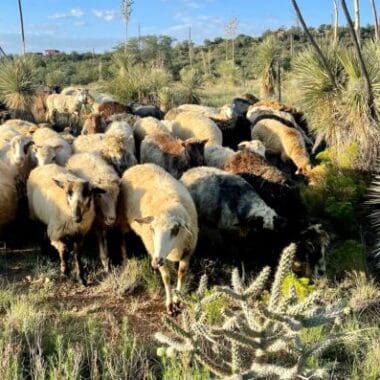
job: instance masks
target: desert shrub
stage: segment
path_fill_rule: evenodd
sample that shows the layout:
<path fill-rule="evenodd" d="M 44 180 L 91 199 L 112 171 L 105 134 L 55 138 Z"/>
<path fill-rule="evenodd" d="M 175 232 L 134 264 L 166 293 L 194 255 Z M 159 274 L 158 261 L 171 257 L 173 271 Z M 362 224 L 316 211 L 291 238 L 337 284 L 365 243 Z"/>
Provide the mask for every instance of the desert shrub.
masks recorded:
<path fill-rule="evenodd" d="M 181 84 L 180 89 L 181 103 L 195 103 L 195 104 L 199 103 L 199 92 L 198 92 L 202 85 L 202 77 L 200 71 L 193 68 L 183 68 L 180 72 L 180 82 Z"/>
<path fill-rule="evenodd" d="M 217 67 L 217 68 L 216 72 L 219 78 L 218 81 L 219 81 L 225 86 L 235 86 L 241 83 L 242 75 L 240 68 L 232 61 L 231 60 L 229 61 L 225 61 L 220 63 Z"/>
<path fill-rule="evenodd" d="M 203 276 L 200 281 L 196 302 L 190 297 L 182 297 L 182 301 L 190 306 L 183 311 L 181 323 L 167 317 L 165 321 L 171 334 L 156 333 L 156 339 L 166 346 L 159 348 L 159 354 L 171 357 L 176 356 L 180 359 L 201 364 L 215 376 L 225 378 L 233 377 L 240 378 L 265 378 L 292 379 L 300 377 L 327 378 L 328 367 L 324 361 L 312 367 L 309 363 L 319 356 L 330 346 L 345 336 L 335 332 L 334 323 L 343 313 L 343 306 L 341 302 L 329 307 L 320 305 L 321 297 L 318 292 L 313 292 L 300 302 L 293 285 L 287 295 L 283 295 L 282 288 L 285 280 L 290 273 L 296 247 L 293 243 L 283 251 L 273 282 L 268 302 L 262 302 L 262 295 L 270 274 L 269 268 L 265 268 L 245 287 L 236 268 L 232 273 L 231 286 L 216 287 L 215 292 L 207 295 L 207 277 Z M 227 296 L 229 302 L 222 312 L 222 323 L 208 323 L 205 307 L 221 295 Z M 302 332 L 319 326 L 327 328 L 324 338 L 310 344 L 302 339 Z"/>

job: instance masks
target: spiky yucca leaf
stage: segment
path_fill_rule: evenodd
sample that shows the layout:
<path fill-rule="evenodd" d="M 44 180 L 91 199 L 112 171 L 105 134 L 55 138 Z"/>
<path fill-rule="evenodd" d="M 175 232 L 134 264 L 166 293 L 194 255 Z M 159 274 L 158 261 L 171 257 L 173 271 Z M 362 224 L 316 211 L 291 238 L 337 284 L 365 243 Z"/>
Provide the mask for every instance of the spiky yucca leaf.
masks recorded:
<path fill-rule="evenodd" d="M 26 58 L 22 57 L 23 58 L 9 59 L 2 60 L 0 64 L 0 97 L 5 103 L 9 109 L 20 111 L 29 111 L 34 99 L 36 86 L 33 82 L 33 75 L 31 66 Z"/>

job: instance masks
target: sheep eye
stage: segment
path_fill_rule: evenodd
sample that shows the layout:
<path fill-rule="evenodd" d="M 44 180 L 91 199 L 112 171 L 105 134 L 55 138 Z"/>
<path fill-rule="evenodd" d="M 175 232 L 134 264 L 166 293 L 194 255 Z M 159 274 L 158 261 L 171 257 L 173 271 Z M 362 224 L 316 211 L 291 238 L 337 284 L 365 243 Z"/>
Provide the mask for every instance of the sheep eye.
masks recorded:
<path fill-rule="evenodd" d="M 68 193 L 69 198 L 70 197 L 73 195 L 73 191 L 72 190 L 68 190 L 67 195 Z"/>
<path fill-rule="evenodd" d="M 171 231 L 171 235 L 173 236 L 177 236 L 179 232 L 179 227 L 180 229 L 179 225 L 174 225 L 176 226 L 172 227 Z"/>

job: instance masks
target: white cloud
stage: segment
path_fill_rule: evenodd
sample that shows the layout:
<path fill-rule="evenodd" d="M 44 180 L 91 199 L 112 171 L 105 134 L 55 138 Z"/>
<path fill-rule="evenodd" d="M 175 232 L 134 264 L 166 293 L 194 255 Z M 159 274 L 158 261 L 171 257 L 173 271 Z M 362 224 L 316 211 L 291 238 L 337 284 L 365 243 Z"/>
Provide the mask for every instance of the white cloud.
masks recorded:
<path fill-rule="evenodd" d="M 71 16 L 76 17 L 81 17 L 85 14 L 84 13 L 81 9 L 77 8 L 73 9 L 71 9 L 69 13 Z"/>
<path fill-rule="evenodd" d="M 107 10 L 101 10 L 93 9 L 93 14 L 97 17 L 109 22 L 114 20 L 120 18 L 120 12 L 113 9 Z"/>
<path fill-rule="evenodd" d="M 79 18 L 83 16 L 85 14 L 83 10 L 79 8 L 74 8 L 65 13 L 56 13 L 52 15 L 48 16 L 48 18 L 53 19 L 57 19 L 68 18 L 72 17 Z"/>

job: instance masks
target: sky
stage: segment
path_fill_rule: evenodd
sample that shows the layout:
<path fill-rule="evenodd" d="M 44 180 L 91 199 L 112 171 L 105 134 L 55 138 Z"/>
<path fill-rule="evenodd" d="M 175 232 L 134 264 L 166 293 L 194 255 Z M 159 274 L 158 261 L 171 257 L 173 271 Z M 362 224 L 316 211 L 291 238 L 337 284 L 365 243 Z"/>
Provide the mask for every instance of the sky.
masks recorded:
<path fill-rule="evenodd" d="M 135 0 L 128 29 L 128 36 L 137 36 L 139 23 L 142 35 L 153 34 L 169 35 L 179 40 L 187 39 L 189 27 L 191 26 L 193 41 L 197 44 L 202 43 L 204 39 L 212 39 L 225 36 L 224 28 L 227 22 L 233 18 L 238 18 L 237 33 L 256 36 L 268 29 L 274 29 L 282 26 L 287 27 L 295 24 L 295 16 L 289 0 Z M 121 0 L 22 0 L 27 50 L 31 52 L 41 52 L 47 49 L 56 49 L 67 52 L 76 51 L 94 51 L 98 52 L 111 51 L 113 47 L 124 40 L 125 32 L 125 25 L 120 12 Z M 18 0 L 0 0 L 0 45 L 6 53 L 21 53 L 21 43 L 18 4 Z M 299 0 L 298 3 L 308 24 L 312 26 L 331 23 L 332 13 L 332 0 Z M 373 22 L 369 0 L 361 0 L 361 19 L 362 25 Z M 344 16 L 340 11 L 340 23 L 344 24 Z M 352 5 L 352 0 L 347 0 L 348 5 Z M 380 10 L 380 1 L 376 0 L 377 4 Z"/>

